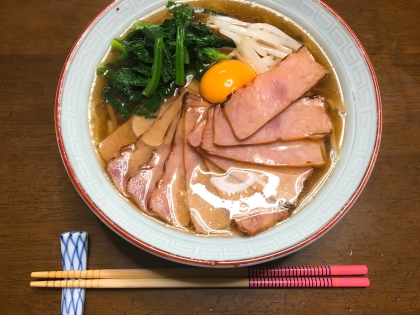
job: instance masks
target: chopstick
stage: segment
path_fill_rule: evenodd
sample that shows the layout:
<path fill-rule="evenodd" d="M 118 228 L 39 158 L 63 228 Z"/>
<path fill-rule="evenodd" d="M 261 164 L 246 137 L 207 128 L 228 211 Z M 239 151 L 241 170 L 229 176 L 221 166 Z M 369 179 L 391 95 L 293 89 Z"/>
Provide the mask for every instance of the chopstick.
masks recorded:
<path fill-rule="evenodd" d="M 366 287 L 370 285 L 369 279 L 364 277 L 330 277 L 334 276 L 355 276 L 366 275 L 368 271 L 367 267 L 363 265 L 347 265 L 343 266 L 290 266 L 268 267 L 256 267 L 225 269 L 190 268 L 152 269 L 125 269 L 115 270 L 111 269 L 64 271 L 50 271 L 32 272 L 30 277 L 43 278 L 68 278 L 63 280 L 32 281 L 29 286 L 36 287 L 61 288 L 191 288 L 242 288 L 269 288 L 292 287 Z"/>
<path fill-rule="evenodd" d="M 77 280 L 32 281 L 29 286 L 34 287 L 63 288 L 94 288 L 98 289 L 105 288 L 276 288 L 309 287 L 367 287 L 371 284 L 368 278 L 360 277 L 355 277 L 351 278 L 347 277 L 327 277 L 323 278 L 315 277 L 291 277 L 287 278 L 283 277 L 275 278 L 179 278 L 157 279 L 99 279 Z"/>
<path fill-rule="evenodd" d="M 363 265 L 341 265 L 337 266 L 287 266 L 265 267 L 249 267 L 226 269 L 190 268 L 180 268 L 138 269 L 108 269 L 86 270 L 62 271 L 46 271 L 32 272 L 30 277 L 39 278 L 66 278 L 89 279 L 138 279 L 181 278 L 228 278 L 263 277 L 267 278 L 274 277 L 309 277 L 332 276 L 344 276 L 365 275 L 369 272 L 367 266 Z"/>

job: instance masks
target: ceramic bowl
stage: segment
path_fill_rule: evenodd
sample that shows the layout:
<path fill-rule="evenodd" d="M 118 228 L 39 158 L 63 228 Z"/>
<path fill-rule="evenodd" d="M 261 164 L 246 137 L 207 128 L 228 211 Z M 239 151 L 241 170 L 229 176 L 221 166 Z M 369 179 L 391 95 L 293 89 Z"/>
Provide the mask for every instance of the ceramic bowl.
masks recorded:
<path fill-rule="evenodd" d="M 309 204 L 302 210 L 285 222 L 252 238 L 233 236 L 226 238 L 203 237 L 174 230 L 146 216 L 118 193 L 107 178 L 91 143 L 88 121 L 88 105 L 91 86 L 95 71 L 109 47 L 111 40 L 124 32 L 132 22 L 165 5 L 167 1 L 145 0 L 120 0 L 112 3 L 100 12 L 79 37 L 66 60 L 58 85 L 55 109 L 55 122 L 59 149 L 66 169 L 76 189 L 95 214 L 110 228 L 126 240 L 149 252 L 170 260 L 191 265 L 231 267 L 241 265 L 251 265 L 278 258 L 298 250 L 319 238 L 334 226 L 349 210 L 363 189 L 371 173 L 378 152 L 381 133 L 381 105 L 378 84 L 370 61 L 360 42 L 347 24 L 330 8 L 320 0 L 257 0 L 260 4 L 282 13 L 291 19 L 312 36 L 325 51 L 332 63 L 342 86 L 347 110 L 343 147 L 340 158 L 326 183 Z"/>

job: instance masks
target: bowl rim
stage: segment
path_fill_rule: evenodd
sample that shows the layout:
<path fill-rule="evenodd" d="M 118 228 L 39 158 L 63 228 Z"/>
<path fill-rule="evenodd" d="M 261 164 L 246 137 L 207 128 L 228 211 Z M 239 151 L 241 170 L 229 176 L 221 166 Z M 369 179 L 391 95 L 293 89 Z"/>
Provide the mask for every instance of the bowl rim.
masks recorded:
<path fill-rule="evenodd" d="M 356 190 L 341 210 L 325 225 L 315 233 L 302 241 L 286 249 L 252 258 L 218 261 L 212 261 L 194 258 L 185 257 L 159 249 L 139 239 L 126 231 L 109 218 L 91 199 L 82 186 L 78 179 L 67 155 L 62 135 L 60 112 L 64 80 L 71 60 L 76 52 L 78 47 L 86 32 L 106 11 L 119 1 L 114 0 L 100 11 L 88 25 L 83 30 L 75 42 L 66 59 L 59 78 L 55 100 L 54 116 L 55 120 L 55 127 L 57 142 L 64 166 L 75 188 L 86 203 L 102 222 L 119 235 L 134 245 L 160 257 L 177 262 L 191 265 L 213 267 L 233 267 L 241 265 L 250 265 L 275 259 L 292 253 L 311 243 L 323 235 L 328 231 L 346 214 L 362 192 L 371 174 L 375 164 L 379 150 L 381 140 L 382 128 L 382 106 L 378 82 L 371 62 L 362 44 L 354 32 L 346 22 L 330 7 L 321 0 L 315 0 L 334 16 L 348 32 L 354 40 L 367 65 L 375 91 L 377 116 L 376 123 L 376 133 L 374 145 L 367 168 Z"/>

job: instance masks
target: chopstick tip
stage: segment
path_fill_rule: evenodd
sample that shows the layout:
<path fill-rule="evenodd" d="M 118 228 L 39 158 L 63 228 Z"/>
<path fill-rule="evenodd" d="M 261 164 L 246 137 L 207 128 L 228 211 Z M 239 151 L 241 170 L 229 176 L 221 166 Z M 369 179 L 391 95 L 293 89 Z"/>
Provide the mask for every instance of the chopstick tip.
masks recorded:
<path fill-rule="evenodd" d="M 34 278 L 42 278 L 47 277 L 49 276 L 45 274 L 47 273 L 48 275 L 48 272 L 38 271 L 34 272 L 31 272 L 31 277 Z"/>
<path fill-rule="evenodd" d="M 31 281 L 30 283 L 30 287 L 45 287 L 45 286 L 44 284 L 43 286 L 41 281 Z"/>

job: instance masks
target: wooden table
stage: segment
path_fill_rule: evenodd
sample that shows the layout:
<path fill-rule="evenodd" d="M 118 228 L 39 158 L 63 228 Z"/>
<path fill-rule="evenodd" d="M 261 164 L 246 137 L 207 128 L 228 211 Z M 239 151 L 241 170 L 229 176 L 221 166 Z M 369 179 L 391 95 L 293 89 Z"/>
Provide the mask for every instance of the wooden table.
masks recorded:
<path fill-rule="evenodd" d="M 378 77 L 383 107 L 383 137 L 376 165 L 364 191 L 349 213 L 325 236 L 294 254 L 270 263 L 270 265 L 367 264 L 372 287 L 364 289 L 254 289 L 138 290 L 92 290 L 87 293 L 85 314 L 356 314 L 420 314 L 420 197 L 419 190 L 420 174 L 420 103 L 419 99 L 420 75 L 420 28 L 416 25 L 420 18 L 420 1 L 340 0 L 325 0 L 352 28 L 366 49 Z M 126 268 L 175 267 L 179 265 L 156 257 L 128 243 L 105 226 L 89 209 L 74 188 L 63 166 L 56 143 L 53 114 L 57 82 L 66 57 L 76 39 L 86 26 L 109 1 L 51 0 L 41 1 L 5 0 L 0 7 L 0 126 L 0 260 L 0 314 L 59 314 L 61 290 L 29 288 L 30 272 L 36 270 L 60 270 L 59 234 L 66 231 L 87 230 L 90 237 L 89 268 Z"/>

